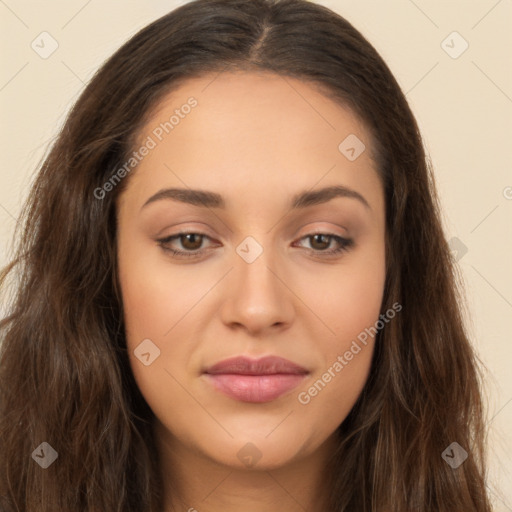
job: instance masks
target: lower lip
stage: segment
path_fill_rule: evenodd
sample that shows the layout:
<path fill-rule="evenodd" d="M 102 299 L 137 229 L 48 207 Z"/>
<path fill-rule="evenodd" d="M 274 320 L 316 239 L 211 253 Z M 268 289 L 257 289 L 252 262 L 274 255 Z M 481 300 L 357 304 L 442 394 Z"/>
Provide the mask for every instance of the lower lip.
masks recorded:
<path fill-rule="evenodd" d="M 273 401 L 299 385 L 306 376 L 302 374 L 282 374 L 260 375 L 220 374 L 207 374 L 210 381 L 217 390 L 234 399 L 245 402 L 261 403 Z"/>

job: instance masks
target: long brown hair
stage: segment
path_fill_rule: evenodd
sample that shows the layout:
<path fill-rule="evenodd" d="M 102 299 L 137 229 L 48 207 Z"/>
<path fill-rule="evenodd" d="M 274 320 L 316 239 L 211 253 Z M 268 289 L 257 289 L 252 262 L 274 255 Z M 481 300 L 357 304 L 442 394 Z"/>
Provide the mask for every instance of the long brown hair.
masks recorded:
<path fill-rule="evenodd" d="M 0 505 L 1 511 L 163 511 L 158 459 L 151 433 L 152 413 L 135 384 L 128 361 L 116 267 L 116 201 L 128 178 L 100 200 L 94 194 L 128 158 L 142 123 L 161 98 L 181 82 L 208 72 L 265 70 L 315 83 L 332 98 L 354 111 L 372 133 L 386 199 L 387 273 L 382 312 L 399 302 L 403 311 L 378 334 L 370 376 L 354 408 L 339 428 L 339 447 L 330 464 L 329 512 L 355 511 L 440 512 L 456 510 L 490 512 L 485 486 L 484 427 L 479 362 L 468 340 L 459 303 L 461 296 L 455 265 L 443 232 L 433 177 L 414 116 L 393 75 L 374 48 L 345 19 L 326 8 L 304 0 L 196 0 L 169 13 L 137 33 L 102 66 L 80 96 L 37 175 L 23 211 L 16 256 L 0 277 L 2 287 L 13 291 L 7 317 L 1 321 L 0 374 Z M 58 453 L 58 460 L 44 470 L 36 463 L 32 453 L 45 441 Z M 468 453 L 468 458 L 455 468 L 442 455 L 454 441 Z"/>

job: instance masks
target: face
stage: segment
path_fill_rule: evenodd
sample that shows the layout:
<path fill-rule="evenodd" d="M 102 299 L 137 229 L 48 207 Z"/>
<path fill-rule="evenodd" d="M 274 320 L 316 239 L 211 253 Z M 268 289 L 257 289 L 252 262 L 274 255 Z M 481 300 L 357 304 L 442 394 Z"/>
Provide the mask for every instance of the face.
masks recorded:
<path fill-rule="evenodd" d="M 370 136 L 358 118 L 307 83 L 268 73 L 257 74 L 239 72 L 193 78 L 168 95 L 158 106 L 139 135 L 136 165 L 118 202 L 118 261 L 130 364 L 142 394 L 156 416 L 155 432 L 178 453 L 192 453 L 232 467 L 277 468 L 314 454 L 326 446 L 355 403 L 367 379 L 374 347 L 373 328 L 379 319 L 385 276 L 385 211 L 383 189 L 372 157 Z"/>

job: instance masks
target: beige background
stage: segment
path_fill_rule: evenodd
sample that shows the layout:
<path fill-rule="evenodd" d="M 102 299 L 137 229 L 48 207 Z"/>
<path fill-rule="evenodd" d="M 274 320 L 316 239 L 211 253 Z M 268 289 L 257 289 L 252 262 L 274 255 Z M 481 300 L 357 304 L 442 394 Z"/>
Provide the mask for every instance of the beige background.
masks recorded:
<path fill-rule="evenodd" d="M 512 0 L 450 1 L 397 0 L 379 1 L 322 0 L 323 4 L 342 14 L 364 34 L 383 56 L 399 81 L 416 115 L 435 168 L 448 238 L 457 237 L 468 250 L 458 261 L 466 283 L 470 313 L 469 326 L 479 353 L 489 370 L 490 455 L 491 469 L 488 484 L 498 512 L 512 510 L 512 387 L 510 322 L 512 315 L 512 276 L 510 254 L 512 250 L 512 57 Z M 12 233 L 35 168 L 64 119 L 66 113 L 96 69 L 116 49 L 139 29 L 184 1 L 145 1 L 82 0 L 50 1 L 0 0 L 0 40 L 3 64 L 0 73 L 0 85 L 2 170 L 0 174 L 0 266 L 8 261 Z M 31 42 L 46 30 L 60 45 L 48 59 L 42 59 L 31 47 Z M 464 40 L 470 45 L 458 58 L 452 58 L 444 49 L 454 53 L 463 49 Z M 464 39 L 452 36 L 441 44 L 454 30 Z"/>

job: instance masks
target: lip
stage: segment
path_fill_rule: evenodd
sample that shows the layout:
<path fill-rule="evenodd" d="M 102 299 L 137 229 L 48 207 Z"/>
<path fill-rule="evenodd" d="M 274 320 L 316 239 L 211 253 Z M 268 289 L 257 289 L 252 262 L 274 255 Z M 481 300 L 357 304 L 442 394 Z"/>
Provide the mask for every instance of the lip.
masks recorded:
<path fill-rule="evenodd" d="M 273 401 L 298 386 L 309 373 L 308 370 L 286 359 L 275 356 L 269 356 L 258 359 L 253 359 L 241 356 L 227 359 L 207 368 L 204 373 L 206 377 L 215 389 L 236 400 L 245 402 L 260 403 Z"/>

